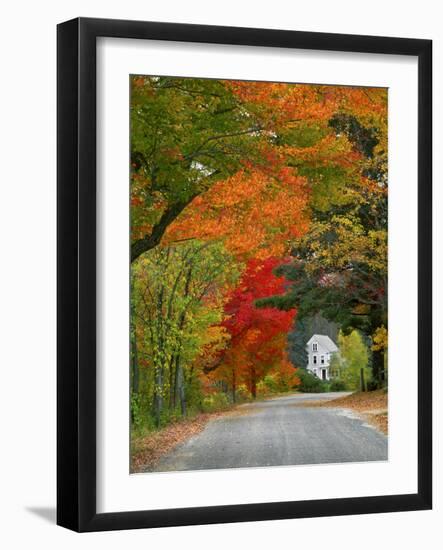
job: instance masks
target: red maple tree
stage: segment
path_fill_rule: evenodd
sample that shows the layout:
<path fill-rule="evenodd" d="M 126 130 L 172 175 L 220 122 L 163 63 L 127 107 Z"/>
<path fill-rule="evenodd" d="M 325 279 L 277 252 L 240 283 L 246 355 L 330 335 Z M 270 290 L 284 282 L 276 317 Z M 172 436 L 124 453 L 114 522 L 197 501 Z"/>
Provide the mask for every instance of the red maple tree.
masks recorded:
<path fill-rule="evenodd" d="M 216 378 L 223 379 L 230 384 L 234 394 L 238 384 L 244 383 L 255 399 L 257 391 L 257 383 L 272 369 L 278 366 L 287 366 L 288 362 L 286 351 L 286 335 L 292 326 L 296 310 L 282 311 L 272 307 L 262 308 L 257 308 L 255 302 L 259 299 L 284 292 L 287 282 L 284 277 L 277 277 L 273 271 L 277 266 L 282 264 L 282 260 L 274 257 L 264 260 L 250 259 L 237 287 L 231 292 L 224 309 L 227 316 L 222 325 L 228 332 L 231 338 L 229 347 L 225 352 L 220 366 L 214 374 Z"/>

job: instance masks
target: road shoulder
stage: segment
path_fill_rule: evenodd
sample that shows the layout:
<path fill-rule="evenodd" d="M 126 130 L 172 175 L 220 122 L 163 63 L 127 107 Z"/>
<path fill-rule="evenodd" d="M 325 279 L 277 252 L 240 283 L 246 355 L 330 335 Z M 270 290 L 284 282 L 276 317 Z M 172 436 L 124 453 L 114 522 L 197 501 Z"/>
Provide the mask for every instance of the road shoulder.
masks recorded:
<path fill-rule="evenodd" d="M 388 435 L 388 393 L 384 390 L 377 390 L 369 392 L 357 392 L 334 399 L 321 399 L 310 401 L 303 401 L 294 404 L 294 406 L 307 407 L 326 407 L 331 408 L 346 409 L 358 416 L 364 421 L 385 435 Z"/>

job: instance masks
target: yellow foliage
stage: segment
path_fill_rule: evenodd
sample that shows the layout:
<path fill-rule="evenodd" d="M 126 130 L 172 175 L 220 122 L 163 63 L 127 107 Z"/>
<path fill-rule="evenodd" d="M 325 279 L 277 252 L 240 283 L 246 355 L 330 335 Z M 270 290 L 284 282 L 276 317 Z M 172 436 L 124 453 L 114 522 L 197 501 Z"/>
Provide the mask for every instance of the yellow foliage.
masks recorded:
<path fill-rule="evenodd" d="M 384 325 L 379 326 L 373 334 L 373 340 L 372 351 L 386 351 L 388 347 L 388 332 Z"/>

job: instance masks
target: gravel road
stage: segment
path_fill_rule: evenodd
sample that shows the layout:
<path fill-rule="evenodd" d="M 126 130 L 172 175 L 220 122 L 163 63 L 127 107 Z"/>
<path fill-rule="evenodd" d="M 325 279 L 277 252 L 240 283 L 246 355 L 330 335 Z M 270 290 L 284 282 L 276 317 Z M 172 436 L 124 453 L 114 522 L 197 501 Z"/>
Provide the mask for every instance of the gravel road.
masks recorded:
<path fill-rule="evenodd" d="M 388 438 L 345 409 L 309 407 L 309 402 L 337 398 L 348 394 L 344 392 L 324 394 L 295 394 L 269 400 L 243 405 L 231 413 L 210 421 L 202 432 L 176 448 L 158 463 L 155 471 L 205 470 L 211 469 L 350 462 L 377 461 L 387 460 L 388 450 Z M 304 406 L 298 407 L 301 402 Z"/>

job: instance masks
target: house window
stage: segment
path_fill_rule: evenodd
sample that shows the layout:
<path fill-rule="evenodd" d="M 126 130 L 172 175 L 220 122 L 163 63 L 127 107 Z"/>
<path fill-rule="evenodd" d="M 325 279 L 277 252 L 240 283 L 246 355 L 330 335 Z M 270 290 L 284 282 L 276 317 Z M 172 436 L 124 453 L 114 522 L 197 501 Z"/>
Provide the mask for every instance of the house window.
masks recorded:
<path fill-rule="evenodd" d="M 312 346 L 312 351 L 316 352 L 317 350 L 318 352 L 318 343 L 313 343 Z"/>
<path fill-rule="evenodd" d="M 317 364 L 317 357 L 315 354 L 313 357 L 313 364 Z"/>
<path fill-rule="evenodd" d="M 313 372 L 316 376 L 317 374 L 317 369 L 315 368 L 314 367 Z"/>
<path fill-rule="evenodd" d="M 321 364 L 325 364 L 325 358 L 323 354 L 321 357 Z"/>

